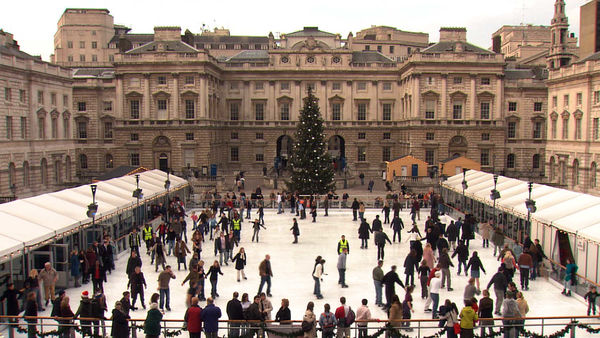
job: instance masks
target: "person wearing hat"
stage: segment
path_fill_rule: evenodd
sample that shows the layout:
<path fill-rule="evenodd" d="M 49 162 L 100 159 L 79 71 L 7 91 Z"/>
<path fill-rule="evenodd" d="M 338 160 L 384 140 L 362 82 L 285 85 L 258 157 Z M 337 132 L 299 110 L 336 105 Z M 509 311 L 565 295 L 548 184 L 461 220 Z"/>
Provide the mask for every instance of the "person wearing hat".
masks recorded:
<path fill-rule="evenodd" d="M 111 333 L 111 337 L 118 338 L 129 338 L 129 331 L 128 322 L 129 316 L 123 312 L 122 304 L 119 300 L 115 303 L 115 307 L 112 311 L 112 315 L 111 319 L 112 323 Z"/>
<path fill-rule="evenodd" d="M 86 335 L 91 336 L 92 332 L 91 327 L 91 321 L 88 319 L 92 317 L 92 307 L 91 300 L 89 297 L 89 292 L 86 290 L 81 293 L 81 300 L 78 309 L 74 315 L 74 319 L 79 318 L 77 317 L 86 318 L 80 320 L 81 332 L 84 337 Z"/>

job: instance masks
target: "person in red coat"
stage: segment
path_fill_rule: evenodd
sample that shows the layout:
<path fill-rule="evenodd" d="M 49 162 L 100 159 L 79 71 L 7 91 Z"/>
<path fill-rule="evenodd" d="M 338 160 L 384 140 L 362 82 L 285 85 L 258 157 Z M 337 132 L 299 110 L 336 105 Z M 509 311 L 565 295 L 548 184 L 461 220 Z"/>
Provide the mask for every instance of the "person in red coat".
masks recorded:
<path fill-rule="evenodd" d="M 202 308 L 198 306 L 199 300 L 197 297 L 193 297 L 191 301 L 191 306 L 187 310 L 184 317 L 184 320 L 187 325 L 187 329 L 189 333 L 189 338 L 200 338 L 202 330 Z"/>

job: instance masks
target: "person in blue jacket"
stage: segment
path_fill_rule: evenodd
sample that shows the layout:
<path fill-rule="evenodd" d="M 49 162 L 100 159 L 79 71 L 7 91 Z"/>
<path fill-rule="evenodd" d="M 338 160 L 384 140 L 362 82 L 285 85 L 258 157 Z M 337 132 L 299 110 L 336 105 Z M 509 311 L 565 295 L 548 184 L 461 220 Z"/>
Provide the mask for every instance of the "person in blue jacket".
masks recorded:
<path fill-rule="evenodd" d="M 562 294 L 566 295 L 567 296 L 571 296 L 571 292 L 573 284 L 574 285 L 576 285 L 576 275 L 578 268 L 578 266 L 569 259 L 567 259 L 566 272 L 564 279 L 564 288 L 562 292 Z"/>
<path fill-rule="evenodd" d="M 202 311 L 202 319 L 204 323 L 204 331 L 207 338 L 218 338 L 218 321 L 222 314 L 220 308 L 214 305 L 214 300 L 210 296 L 207 300 L 207 305 Z"/>

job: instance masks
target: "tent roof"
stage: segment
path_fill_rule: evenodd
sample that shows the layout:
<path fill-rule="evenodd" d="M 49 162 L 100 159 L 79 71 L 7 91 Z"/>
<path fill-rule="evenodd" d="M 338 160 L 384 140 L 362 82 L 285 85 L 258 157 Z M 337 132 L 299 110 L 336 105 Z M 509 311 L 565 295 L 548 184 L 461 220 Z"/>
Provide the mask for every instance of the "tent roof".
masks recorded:
<path fill-rule="evenodd" d="M 533 184 L 531 197 L 536 203 L 536 212 L 531 215 L 532 222 L 537 222 L 550 225 L 567 232 L 576 233 L 590 240 L 600 242 L 600 221 L 597 220 L 597 216 L 600 212 L 600 197 L 590 195 L 540 184 Z M 502 197 L 496 200 L 496 208 L 523 217 L 527 215 L 525 200 L 529 197 L 528 182 L 499 175 L 496 188 L 500 193 Z M 490 198 L 491 191 L 494 187 L 493 174 L 469 169 L 464 176 L 468 187 L 465 191 L 466 196 L 487 204 L 491 206 L 494 202 Z M 448 178 L 442 185 L 446 188 L 462 194 L 463 172 Z"/>
<path fill-rule="evenodd" d="M 18 200 L 0 205 L 0 262 L 5 261 L 8 255 L 17 252 L 26 248 L 33 249 L 54 238 L 59 238 L 84 226 L 90 225 L 92 220 L 85 215 L 92 200 L 90 184 Z M 131 195 L 136 188 L 136 178 L 132 176 L 124 176 L 108 180 L 97 182 L 96 201 L 99 207 L 95 218 L 99 220 L 132 207 L 138 200 Z M 144 202 L 167 193 L 164 185 L 168 175 L 160 170 L 151 170 L 140 173 L 139 187 L 142 189 L 144 197 L 139 201 Z M 186 180 L 170 174 L 170 190 L 179 190 L 188 184 Z"/>

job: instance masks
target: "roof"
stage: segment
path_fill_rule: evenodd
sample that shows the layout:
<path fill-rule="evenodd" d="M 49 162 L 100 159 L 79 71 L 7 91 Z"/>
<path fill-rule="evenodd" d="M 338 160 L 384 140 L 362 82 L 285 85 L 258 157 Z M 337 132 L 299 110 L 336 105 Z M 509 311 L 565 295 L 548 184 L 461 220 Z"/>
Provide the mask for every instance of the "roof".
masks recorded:
<path fill-rule="evenodd" d="M 107 79 L 110 78 L 114 78 L 115 74 L 114 69 L 110 68 L 78 68 L 73 70 L 73 78 L 103 78 Z"/>
<path fill-rule="evenodd" d="M 355 63 L 397 63 L 381 53 L 377 51 L 353 51 L 352 54 L 352 62 Z"/>
<path fill-rule="evenodd" d="M 536 203 L 537 211 L 531 215 L 532 223 L 550 225 L 564 232 L 575 233 L 589 240 L 600 243 L 600 222 L 597 217 L 600 212 L 600 197 L 590 195 L 540 184 L 533 184 L 532 188 L 531 197 Z M 528 182 L 499 175 L 496 188 L 501 193 L 501 197 L 496 200 L 496 207 L 506 212 L 522 217 L 527 217 L 527 210 L 524 201 L 529 197 Z M 490 192 L 494 187 L 493 174 L 474 170 L 468 170 L 465 175 L 468 187 L 464 190 L 466 196 L 491 206 L 493 202 L 490 198 Z M 463 173 L 451 177 L 442 183 L 443 187 L 462 194 L 462 187 Z"/>
<path fill-rule="evenodd" d="M 90 185 L 83 185 L 78 187 L 18 200 L 0 205 L 0 222 L 2 229 L 0 236 L 0 262 L 6 261 L 11 255 L 26 249 L 32 250 L 78 230 L 82 227 L 90 227 L 93 220 L 86 215 L 88 206 L 92 200 Z M 97 183 L 96 200 L 98 207 L 95 220 L 99 222 L 105 218 L 132 208 L 136 205 L 137 199 L 131 195 L 136 188 L 136 178 L 132 176 L 124 176 Z M 144 197 L 139 201 L 143 203 L 166 194 L 164 185 L 168 174 L 156 169 L 140 173 L 139 187 L 143 190 Z M 181 189 L 188 185 L 187 180 L 170 174 L 171 190 Z"/>
<path fill-rule="evenodd" d="M 392 163 L 399 160 L 406 159 L 413 159 L 420 162 L 426 163 L 428 163 L 424 161 L 411 155 L 405 155 L 393 160 L 388 162 L 388 163 Z"/>
<path fill-rule="evenodd" d="M 506 80 L 532 79 L 539 80 L 543 80 L 547 78 L 547 72 L 540 68 L 534 68 L 530 69 L 505 69 L 505 76 Z"/>
<path fill-rule="evenodd" d="M 2 54 L 14 56 L 25 59 L 30 59 L 42 61 L 41 56 L 33 56 L 16 48 L 9 48 L 5 46 L 1 45 L 0 46 L 0 53 Z"/>
<path fill-rule="evenodd" d="M 269 41 L 268 37 L 256 36 L 234 36 L 212 35 L 206 35 L 194 34 L 194 43 L 249 43 L 258 43 L 265 44 Z M 122 38 L 126 39 L 133 43 L 139 43 L 150 42 L 154 40 L 154 34 L 125 34 L 123 35 L 116 35 L 112 37 L 110 43 L 117 43 Z"/>
<path fill-rule="evenodd" d="M 115 178 L 144 172 L 149 170 L 143 167 L 127 166 L 120 166 L 116 168 L 97 177 L 94 181 L 103 181 Z"/>
<path fill-rule="evenodd" d="M 587 61 L 595 61 L 600 60 L 600 52 L 596 52 L 596 53 L 590 55 L 584 58 L 577 61 L 576 63 L 583 63 Z"/>
<path fill-rule="evenodd" d="M 454 155 L 450 157 L 440 161 L 440 163 L 447 163 L 460 157 L 463 157 L 459 155 L 454 154 L 456 155 Z"/>
<path fill-rule="evenodd" d="M 128 54 L 134 54 L 153 53 L 159 51 L 158 45 L 163 45 L 164 51 L 169 52 L 183 52 L 196 53 L 200 51 L 182 41 L 153 41 L 138 47 L 130 50 L 125 53 Z"/>
<path fill-rule="evenodd" d="M 451 52 L 455 52 L 456 44 L 460 42 L 463 46 L 464 52 L 469 52 L 481 54 L 495 54 L 495 53 L 480 47 L 474 45 L 467 42 L 449 41 L 445 41 L 441 42 L 438 42 L 427 48 L 422 50 L 421 53 L 438 53 Z"/>
<path fill-rule="evenodd" d="M 146 34 L 129 34 L 117 35 L 113 36 L 109 43 L 118 43 L 121 38 L 127 39 L 128 40 L 133 43 L 145 43 L 153 41 L 154 37 L 153 33 L 148 34 L 144 33 Z"/>
<path fill-rule="evenodd" d="M 303 28 L 303 30 L 298 31 L 290 33 L 284 34 L 285 37 L 310 37 L 308 36 L 317 37 L 333 37 L 337 35 L 332 33 L 322 31 L 317 28 L 319 27 L 312 27 L 308 26 Z"/>
<path fill-rule="evenodd" d="M 226 59 L 225 62 L 255 62 L 260 61 L 269 62 L 269 56 L 267 50 L 246 50 L 248 51 L 243 51 Z"/>

